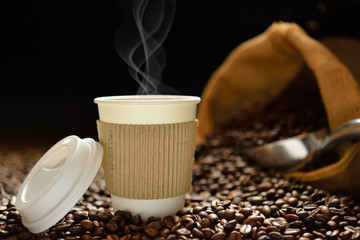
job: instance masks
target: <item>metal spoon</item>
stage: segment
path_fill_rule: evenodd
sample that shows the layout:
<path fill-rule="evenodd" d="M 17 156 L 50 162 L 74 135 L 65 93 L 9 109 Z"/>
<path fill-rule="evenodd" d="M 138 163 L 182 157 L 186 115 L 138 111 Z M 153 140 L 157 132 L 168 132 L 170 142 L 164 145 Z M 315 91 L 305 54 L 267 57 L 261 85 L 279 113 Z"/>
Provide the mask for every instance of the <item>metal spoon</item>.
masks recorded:
<path fill-rule="evenodd" d="M 328 135 L 326 130 L 322 130 L 306 134 L 302 134 L 297 136 L 277 141 L 257 147 L 251 148 L 245 151 L 249 156 L 254 159 L 257 164 L 263 167 L 278 170 L 293 170 L 298 169 L 310 161 L 317 160 L 322 153 L 332 151 L 341 143 L 348 142 L 360 139 L 360 119 L 354 119 L 343 124 L 334 130 Z"/>

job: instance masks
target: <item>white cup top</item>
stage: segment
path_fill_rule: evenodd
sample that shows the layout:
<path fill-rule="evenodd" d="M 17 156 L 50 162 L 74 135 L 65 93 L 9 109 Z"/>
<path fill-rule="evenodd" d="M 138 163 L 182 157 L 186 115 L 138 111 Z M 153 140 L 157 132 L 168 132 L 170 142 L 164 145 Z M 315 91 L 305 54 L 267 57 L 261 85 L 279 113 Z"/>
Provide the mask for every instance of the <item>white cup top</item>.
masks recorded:
<path fill-rule="evenodd" d="M 196 117 L 197 104 L 201 101 L 199 97 L 189 96 L 167 95 L 125 95 L 123 96 L 112 96 L 95 98 L 94 102 L 98 104 L 99 114 L 99 119 L 104 122 L 122 124 L 166 124 L 186 122 L 193 121 Z"/>

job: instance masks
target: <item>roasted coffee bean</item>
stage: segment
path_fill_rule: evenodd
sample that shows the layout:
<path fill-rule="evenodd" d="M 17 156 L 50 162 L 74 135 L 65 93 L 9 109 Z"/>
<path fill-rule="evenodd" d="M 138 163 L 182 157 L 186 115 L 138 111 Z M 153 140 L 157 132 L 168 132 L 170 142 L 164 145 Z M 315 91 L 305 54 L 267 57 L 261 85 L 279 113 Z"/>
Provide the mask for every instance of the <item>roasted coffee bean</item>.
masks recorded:
<path fill-rule="evenodd" d="M 212 210 L 215 210 L 217 208 L 220 201 L 219 199 L 216 199 L 211 202 L 211 206 Z M 221 174 L 220 172 L 216 172 L 219 177 Z M 214 178 L 215 178 L 214 174 L 213 177 Z"/>
<path fill-rule="evenodd" d="M 344 231 L 339 234 L 339 236 L 342 240 L 346 240 L 351 238 L 353 234 L 351 231 L 347 230 Z"/>
<path fill-rule="evenodd" d="M 92 230 L 96 227 L 94 223 L 92 221 L 88 220 L 82 220 L 80 224 L 80 225 L 83 229 L 91 231 Z"/>
<path fill-rule="evenodd" d="M 286 221 L 291 222 L 293 222 L 299 220 L 300 218 L 298 215 L 294 214 L 286 214 L 285 217 Z"/>
<path fill-rule="evenodd" d="M 356 216 L 345 216 L 343 217 L 345 221 L 346 221 L 351 225 L 356 225 L 357 224 L 357 220 Z"/>
<path fill-rule="evenodd" d="M 325 223 L 326 222 L 329 220 L 329 217 L 328 217 L 323 214 L 319 213 L 315 215 L 315 220 Z"/>
<path fill-rule="evenodd" d="M 159 234 L 159 230 L 149 227 L 150 228 L 146 228 L 145 231 L 145 233 L 149 236 L 153 238 L 157 237 Z"/>
<path fill-rule="evenodd" d="M 334 230 L 332 231 L 327 231 L 325 234 L 325 236 L 329 239 L 337 239 L 337 237 L 339 234 L 339 230 Z"/>
<path fill-rule="evenodd" d="M 231 240 L 242 240 L 241 233 L 237 231 L 232 231 L 229 235 L 228 239 Z"/>
<path fill-rule="evenodd" d="M 272 223 L 274 219 L 272 218 L 273 219 L 266 218 L 263 222 L 263 226 L 265 227 L 272 226 Z"/>
<path fill-rule="evenodd" d="M 257 239 L 260 240 L 270 240 L 271 238 L 269 236 L 265 235 L 261 236 Z"/>
<path fill-rule="evenodd" d="M 271 188 L 272 187 L 272 183 L 271 182 L 267 182 L 265 181 L 257 185 L 257 190 L 260 191 L 265 191 Z"/>
<path fill-rule="evenodd" d="M 290 203 L 288 204 L 294 207 L 297 206 L 298 202 L 298 199 L 295 197 L 290 197 L 287 202 Z"/>
<path fill-rule="evenodd" d="M 171 229 L 171 232 L 177 232 L 175 231 L 181 227 L 181 223 L 180 222 L 176 223 Z"/>
<path fill-rule="evenodd" d="M 9 236 L 10 236 L 10 232 L 9 231 L 4 229 L 0 229 L 0 237 L 5 238 Z"/>
<path fill-rule="evenodd" d="M 123 234 L 130 234 L 131 232 L 129 225 L 125 225 L 122 229 Z"/>
<path fill-rule="evenodd" d="M 50 231 L 49 233 L 49 237 L 52 239 L 56 239 L 60 238 L 59 234 L 54 231 Z"/>
<path fill-rule="evenodd" d="M 334 198 L 330 200 L 328 204 L 329 207 L 336 207 L 336 208 L 340 207 L 340 202 L 341 204 L 340 199 L 336 198 Z"/>
<path fill-rule="evenodd" d="M 143 231 L 144 228 L 142 226 L 134 225 L 136 224 L 132 224 L 128 225 L 130 231 L 133 232 L 139 232 Z M 166 229 L 168 228 L 163 228 Z"/>
<path fill-rule="evenodd" d="M 126 220 L 127 221 L 131 221 L 133 216 L 132 217 L 132 213 L 129 211 L 123 211 L 125 210 L 121 211 L 120 210 L 116 212 L 115 211 L 115 216 L 119 215 L 120 216 Z M 150 219 L 149 217 L 148 221 L 152 221 L 151 217 Z M 157 218 L 156 220 L 158 220 Z"/>
<path fill-rule="evenodd" d="M 293 235 L 283 235 L 283 239 L 286 240 L 294 240 L 297 238 Z"/>
<path fill-rule="evenodd" d="M 217 223 L 219 224 L 215 225 L 214 230 L 215 228 L 215 232 L 221 232 L 225 231 L 224 228 L 224 227 L 221 223 Z"/>
<path fill-rule="evenodd" d="M 241 214 L 244 214 L 242 215 L 247 216 L 251 214 L 252 212 L 251 208 L 244 207 L 246 208 L 242 208 L 239 210 Z"/>
<path fill-rule="evenodd" d="M 88 216 L 91 221 L 98 220 L 97 211 L 94 210 L 90 210 L 88 214 Z"/>
<path fill-rule="evenodd" d="M 13 219 L 16 221 L 20 218 L 20 215 L 18 211 L 8 211 L 7 216 L 7 218 L 8 220 Z M 8 210 L 10 210 L 9 208 Z"/>
<path fill-rule="evenodd" d="M 263 213 L 265 217 L 270 217 L 271 213 L 271 210 L 269 206 L 268 205 L 264 205 L 261 209 L 260 211 Z"/>
<path fill-rule="evenodd" d="M 271 232 L 267 235 L 271 238 L 269 239 L 283 239 L 283 237 L 281 233 L 279 232 L 273 231 L 275 232 Z"/>
<path fill-rule="evenodd" d="M 206 238 L 204 239 L 210 239 L 215 233 L 215 231 L 210 228 L 204 228 L 200 231 L 202 232 L 204 237 Z"/>
<path fill-rule="evenodd" d="M 106 221 L 112 218 L 113 216 L 114 215 L 110 212 L 105 210 L 100 211 L 97 215 L 98 219 L 102 221 Z"/>
<path fill-rule="evenodd" d="M 242 223 L 244 222 L 245 218 L 245 217 L 242 213 L 238 212 L 235 213 L 235 218 L 237 222 L 241 224 Z"/>
<path fill-rule="evenodd" d="M 81 235 L 81 240 L 91 240 L 94 238 L 89 234 L 85 234 Z"/>
<path fill-rule="evenodd" d="M 185 214 L 182 215 L 180 219 L 180 221 L 183 225 L 184 224 L 188 221 L 190 220 L 188 219 L 192 220 L 191 217 L 192 219 L 192 215 L 191 214 L 186 212 L 184 208 Z"/>
<path fill-rule="evenodd" d="M 315 231 L 312 231 L 313 236 L 316 238 L 325 238 L 325 235 L 318 231 L 314 230 Z"/>
<path fill-rule="evenodd" d="M 80 235 L 84 233 L 84 232 L 83 228 L 79 225 L 74 225 L 76 226 L 73 226 L 69 228 L 69 232 L 74 235 Z"/>
<path fill-rule="evenodd" d="M 324 222 L 317 221 L 315 220 L 313 224 L 316 229 L 321 229 L 325 227 L 326 226 Z"/>
<path fill-rule="evenodd" d="M 267 233 L 264 228 L 263 230 L 261 226 L 256 234 L 256 238 L 258 238 L 262 236 L 267 235 Z"/>
<path fill-rule="evenodd" d="M 271 214 L 273 214 L 279 210 L 279 208 L 275 205 L 271 205 L 270 204 Z"/>
<path fill-rule="evenodd" d="M 224 217 L 225 219 L 230 220 L 235 218 L 236 210 L 232 208 L 228 208 L 225 210 Z"/>
<path fill-rule="evenodd" d="M 224 219 L 225 217 L 225 210 L 221 210 L 217 212 L 216 211 L 216 215 L 217 215 L 219 219 Z"/>
<path fill-rule="evenodd" d="M 204 218 L 201 220 L 201 224 L 202 228 L 210 228 L 212 225 L 209 219 L 208 218 Z"/>
<path fill-rule="evenodd" d="M 198 238 L 203 238 L 204 236 L 203 232 L 201 231 L 197 228 L 193 228 L 191 232 L 193 236 L 193 237 Z"/>
<path fill-rule="evenodd" d="M 175 215 L 166 217 L 163 220 L 155 216 L 144 220 L 139 214 L 134 216 L 128 211 L 109 212 L 111 196 L 105 190 L 105 182 L 102 176 L 95 180 L 75 207 L 57 224 L 40 235 L 29 233 L 21 223 L 21 216 L 14 206 L 16 198 L 13 194 L 18 190 L 16 184 L 20 185 L 19 179 L 25 179 L 25 174 L 18 169 L 30 170 L 31 164 L 15 166 L 13 159 L 7 163 L 13 166 L 11 171 L 4 170 L 3 165 L 0 165 L 0 238 L 18 237 L 20 239 L 50 239 L 116 240 L 185 239 L 193 238 L 204 239 L 293 239 L 310 240 L 318 238 L 333 239 L 352 239 L 360 238 L 360 203 L 350 197 L 334 195 L 308 185 L 296 179 L 285 179 L 281 174 L 271 170 L 264 172 L 256 166 L 249 164 L 248 159 L 243 150 L 247 147 L 255 146 L 318 129 L 324 126 L 314 125 L 314 118 L 307 120 L 312 124 L 310 129 L 303 122 L 305 116 L 316 113 L 311 108 L 307 114 L 295 114 L 284 108 L 279 115 L 268 114 L 257 120 L 252 120 L 236 129 L 228 129 L 210 136 L 205 145 L 197 146 L 193 177 L 192 189 L 187 195 L 185 207 Z M 306 170 L 310 170 L 320 166 L 305 166 Z M 326 123 L 326 116 L 324 112 L 323 122 Z"/>
<path fill-rule="evenodd" d="M 222 206 L 225 210 L 227 208 L 231 205 L 231 201 L 229 200 L 226 200 L 218 202 L 218 206 Z"/>
<path fill-rule="evenodd" d="M 313 200 L 311 196 L 305 195 L 301 195 L 299 199 L 300 200 L 304 202 L 313 202 Z"/>
<path fill-rule="evenodd" d="M 335 216 L 332 216 L 330 220 L 338 224 L 340 221 L 340 217 L 337 215 L 333 215 Z"/>
<path fill-rule="evenodd" d="M 251 196 L 253 197 L 248 197 L 248 199 L 247 199 L 251 204 L 256 205 L 261 205 L 263 203 L 264 199 L 262 196 Z"/>
<path fill-rule="evenodd" d="M 240 232 L 244 235 L 249 235 L 251 233 L 252 227 L 251 225 L 247 224 L 243 224 L 240 228 Z"/>
<path fill-rule="evenodd" d="M 164 218 L 163 222 L 166 227 L 171 229 L 175 224 L 172 217 L 170 216 L 168 216 Z"/>
<path fill-rule="evenodd" d="M 210 223 L 216 225 L 219 220 L 219 218 L 216 214 L 212 213 L 208 215 L 207 218 L 210 222 Z"/>
<path fill-rule="evenodd" d="M 290 207 L 286 208 L 286 209 L 285 213 L 288 214 L 296 214 L 296 209 L 293 207 Z"/>
<path fill-rule="evenodd" d="M 165 238 L 171 234 L 171 231 L 167 228 L 162 228 L 159 233 L 161 237 L 164 237 Z M 139 236 L 141 236 L 140 233 Z"/>
<path fill-rule="evenodd" d="M 275 201 L 275 205 L 279 208 L 281 208 L 286 202 L 284 199 L 280 198 Z"/>
<path fill-rule="evenodd" d="M 200 211 L 198 215 L 201 217 L 199 218 L 206 218 L 208 215 L 209 214 L 205 211 L 201 211 L 201 213 Z"/>
<path fill-rule="evenodd" d="M 304 208 L 303 206 L 304 210 L 309 211 L 311 211 L 317 208 L 317 205 L 315 204 L 306 204 L 305 206 L 304 204 Z"/>
<path fill-rule="evenodd" d="M 192 220 L 193 221 L 189 221 L 185 226 L 186 229 L 190 230 L 197 226 L 197 222 L 196 222 Z"/>
<path fill-rule="evenodd" d="M 309 216 L 305 218 L 305 222 L 308 224 L 313 224 L 315 221 L 315 217 L 310 215 L 311 216 Z"/>
<path fill-rule="evenodd" d="M 328 225 L 329 229 L 334 230 L 337 228 L 337 223 L 331 220 L 327 222 L 327 227 Z"/>
<path fill-rule="evenodd" d="M 229 232 L 233 230 L 236 226 L 237 222 L 236 220 L 232 220 L 230 221 L 229 221 L 225 224 L 224 229 Z"/>
<path fill-rule="evenodd" d="M 284 230 L 286 227 L 287 223 L 285 219 L 281 217 L 279 217 L 275 219 L 276 220 L 272 222 L 272 225 L 279 228 L 280 230 Z"/>
<path fill-rule="evenodd" d="M 258 220 L 257 216 L 253 215 L 250 215 L 244 222 L 244 224 L 251 225 L 253 227 L 257 226 Z"/>
<path fill-rule="evenodd" d="M 22 232 L 18 234 L 17 237 L 18 240 L 31 240 L 32 238 L 32 234 L 28 232 Z"/>
<path fill-rule="evenodd" d="M 304 232 L 302 235 L 302 237 L 306 238 L 310 238 L 310 239 L 314 238 L 313 234 L 309 232 Z"/>
<path fill-rule="evenodd" d="M 171 234 L 165 239 L 169 240 L 173 240 L 178 238 L 177 237 L 176 234 Z"/>
<path fill-rule="evenodd" d="M 269 233 L 273 231 L 280 231 L 279 228 L 276 227 L 271 225 L 272 226 L 267 226 L 265 229 L 266 233 Z"/>
<path fill-rule="evenodd" d="M 112 235 L 107 235 L 106 238 L 106 240 L 120 240 L 119 236 L 118 236 L 115 234 L 110 234 Z"/>
<path fill-rule="evenodd" d="M 149 222 L 147 225 L 148 228 L 153 228 L 157 230 L 160 230 L 162 227 L 162 222 L 160 220 L 156 220 L 156 221 Z"/>
<path fill-rule="evenodd" d="M 286 230 L 285 228 L 284 234 L 287 235 L 294 235 L 296 236 L 300 234 L 300 229 L 296 228 L 287 228 Z"/>
<path fill-rule="evenodd" d="M 116 222 L 110 221 L 105 225 L 105 226 L 107 230 L 113 233 L 116 233 L 118 230 L 118 226 Z"/>
<path fill-rule="evenodd" d="M 177 229 L 176 232 L 177 234 L 185 236 L 189 236 L 191 233 L 191 231 L 185 228 L 179 228 L 181 229 Z"/>
<path fill-rule="evenodd" d="M 358 230 L 354 233 L 353 234 L 352 239 L 360 239 L 360 230 Z"/>
<path fill-rule="evenodd" d="M 73 213 L 73 217 L 78 220 L 82 220 L 87 219 L 88 215 L 88 212 L 86 211 L 77 211 Z"/>
<path fill-rule="evenodd" d="M 133 219 L 133 224 L 138 225 L 140 225 L 142 222 L 142 218 L 140 214 L 136 214 Z"/>
<path fill-rule="evenodd" d="M 285 203 L 285 204 L 281 206 L 281 211 L 285 211 L 284 212 L 289 208 L 291 208 L 291 205 L 287 203 Z"/>
<path fill-rule="evenodd" d="M 214 240 L 224 240 L 226 238 L 226 234 L 223 232 L 218 232 L 220 233 L 216 233 L 209 239 Z"/>
<path fill-rule="evenodd" d="M 342 229 L 349 225 L 349 223 L 345 221 L 341 221 L 341 223 L 340 221 L 338 225 L 340 229 Z"/>
<path fill-rule="evenodd" d="M 331 212 L 328 206 L 321 205 L 320 207 L 319 205 L 320 212 L 328 218 L 331 218 Z"/>
<path fill-rule="evenodd" d="M 104 232 L 104 228 L 102 227 L 98 227 L 100 228 L 96 228 L 93 234 L 95 236 L 99 236 L 103 234 Z"/>
<path fill-rule="evenodd" d="M 302 221 L 293 221 L 295 222 L 290 222 L 289 226 L 292 228 L 299 228 L 299 229 L 303 227 L 303 225 L 304 225 Z"/>
<path fill-rule="evenodd" d="M 174 223 L 175 224 L 181 221 L 180 220 L 181 218 L 179 216 L 175 215 L 171 216 Z"/>
<path fill-rule="evenodd" d="M 60 232 L 65 232 L 73 225 L 65 223 L 61 222 L 63 223 L 56 224 L 55 227 L 55 231 Z"/>
<path fill-rule="evenodd" d="M 299 217 L 300 219 L 304 219 L 309 216 L 309 213 L 307 211 L 301 210 L 296 213 Z"/>
<path fill-rule="evenodd" d="M 286 193 L 284 189 L 280 188 L 279 189 L 278 188 L 276 192 L 279 197 L 283 197 L 285 194 Z M 283 202 L 282 204 L 286 203 L 285 202 L 282 198 Z"/>
<path fill-rule="evenodd" d="M 221 219 L 217 225 L 219 225 L 219 224 L 223 226 L 225 226 L 225 225 L 228 221 L 225 219 Z"/>

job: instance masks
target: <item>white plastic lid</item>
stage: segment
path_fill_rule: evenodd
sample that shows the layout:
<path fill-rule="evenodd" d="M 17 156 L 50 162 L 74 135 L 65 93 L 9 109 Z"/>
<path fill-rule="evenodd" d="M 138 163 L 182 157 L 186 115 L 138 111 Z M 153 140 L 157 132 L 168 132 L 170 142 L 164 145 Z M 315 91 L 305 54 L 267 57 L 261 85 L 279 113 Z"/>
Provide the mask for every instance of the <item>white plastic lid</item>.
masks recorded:
<path fill-rule="evenodd" d="M 88 188 L 95 177 L 100 167 L 103 154 L 103 148 L 99 143 L 90 138 L 81 139 L 76 136 L 68 136 L 57 143 L 47 151 L 31 170 L 22 185 L 18 193 L 15 206 L 22 215 L 22 223 L 30 231 L 34 233 L 39 233 L 49 228 L 54 225 L 65 216 L 68 212 L 78 201 Z"/>
<path fill-rule="evenodd" d="M 104 122 L 110 123 L 127 124 L 161 124 L 180 123 L 192 121 L 196 118 L 196 113 L 197 105 L 200 101 L 200 97 L 179 95 L 123 95 L 121 96 L 112 96 L 95 98 L 94 101 L 98 106 L 99 114 L 99 119 Z"/>

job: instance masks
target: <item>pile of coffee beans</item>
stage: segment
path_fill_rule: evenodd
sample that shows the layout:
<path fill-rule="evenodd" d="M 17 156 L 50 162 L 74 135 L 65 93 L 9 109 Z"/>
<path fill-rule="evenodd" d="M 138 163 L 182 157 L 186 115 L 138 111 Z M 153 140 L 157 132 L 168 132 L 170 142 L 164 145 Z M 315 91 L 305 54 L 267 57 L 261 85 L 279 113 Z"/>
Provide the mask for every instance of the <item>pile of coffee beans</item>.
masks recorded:
<path fill-rule="evenodd" d="M 106 192 L 103 174 L 100 172 L 83 197 L 64 218 L 51 228 L 39 234 L 31 234 L 21 223 L 21 216 L 15 207 L 16 193 L 29 170 L 40 156 L 42 152 L 24 150 L 15 152 L 0 151 L 0 239 L 41 239 L 45 240 L 56 239 L 112 240 L 149 239 L 208 239 L 212 240 L 269 239 L 360 239 L 360 202 L 350 196 L 335 195 L 306 184 L 296 179 L 286 179 L 279 173 L 272 171 L 264 171 L 252 163 L 242 152 L 245 147 L 259 145 L 303 132 L 315 130 L 326 125 L 325 118 L 318 118 L 308 109 L 303 114 L 295 113 L 286 108 L 275 107 L 268 110 L 267 114 L 244 125 L 240 128 L 232 128 L 216 132 L 204 144 L 197 147 L 195 164 L 193 171 L 193 183 L 191 191 L 187 193 L 185 207 L 175 215 L 162 219 L 154 217 L 144 219 L 139 215 L 133 216 L 130 212 L 124 211 L 111 212 L 110 195 Z"/>

